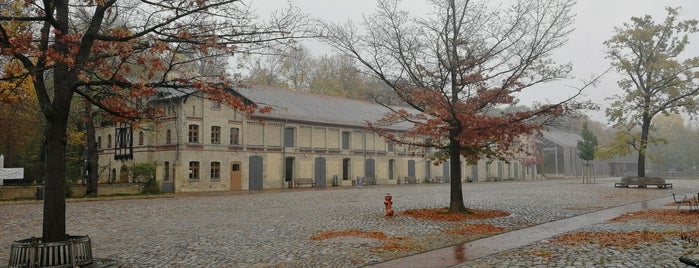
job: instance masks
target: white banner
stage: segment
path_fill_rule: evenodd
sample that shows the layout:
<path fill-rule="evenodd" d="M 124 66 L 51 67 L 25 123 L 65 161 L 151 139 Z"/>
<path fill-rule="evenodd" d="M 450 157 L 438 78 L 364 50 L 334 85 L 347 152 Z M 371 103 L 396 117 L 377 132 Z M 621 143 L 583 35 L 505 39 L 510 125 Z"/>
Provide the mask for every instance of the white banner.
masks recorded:
<path fill-rule="evenodd" d="M 23 179 L 24 177 L 24 168 L 0 168 L 0 185 L 3 185 L 3 180 L 16 179 Z"/>

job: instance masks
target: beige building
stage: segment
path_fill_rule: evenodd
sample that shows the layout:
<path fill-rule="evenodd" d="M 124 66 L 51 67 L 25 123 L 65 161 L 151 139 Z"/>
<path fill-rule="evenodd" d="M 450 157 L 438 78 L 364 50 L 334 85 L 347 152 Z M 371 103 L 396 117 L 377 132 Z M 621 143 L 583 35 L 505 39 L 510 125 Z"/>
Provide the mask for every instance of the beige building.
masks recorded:
<path fill-rule="evenodd" d="M 290 187 L 293 180 L 302 178 L 314 182 L 316 187 L 349 186 L 357 184 L 357 178 L 374 178 L 377 184 L 397 184 L 409 177 L 415 177 L 419 181 L 449 178 L 449 162 L 435 166 L 428 159 L 425 151 L 412 151 L 392 143 L 377 134 L 367 130 L 366 122 L 376 121 L 387 112 L 385 107 L 372 103 L 270 88 L 246 88 L 235 90 L 246 102 L 271 107 L 272 111 L 264 114 L 246 115 L 219 103 L 196 95 L 177 92 L 165 93 L 152 103 L 161 106 L 166 113 L 157 127 L 141 126 L 136 128 L 108 126 L 97 129 L 99 153 L 100 181 L 130 182 L 129 168 L 135 163 L 152 163 L 156 165 L 156 178 L 166 192 L 218 191 L 270 189 Z M 462 165 L 463 177 L 475 181 L 489 179 L 518 179 L 531 178 L 535 172 L 513 159 L 510 163 L 482 161 L 476 166 Z M 398 132 L 410 126 L 404 125 L 392 130 Z"/>

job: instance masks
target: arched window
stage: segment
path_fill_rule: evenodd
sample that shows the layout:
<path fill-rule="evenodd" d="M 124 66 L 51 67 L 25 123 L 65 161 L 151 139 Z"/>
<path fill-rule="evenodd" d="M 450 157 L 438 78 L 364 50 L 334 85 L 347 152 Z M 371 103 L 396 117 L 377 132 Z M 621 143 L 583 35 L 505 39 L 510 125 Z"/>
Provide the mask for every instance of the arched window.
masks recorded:
<path fill-rule="evenodd" d="M 166 130 L 165 143 L 166 144 L 170 144 L 172 143 L 171 136 L 171 131 L 172 130 L 168 129 Z"/>
<path fill-rule="evenodd" d="M 108 134 L 107 139 L 107 148 L 111 148 L 112 146 L 112 136 Z"/>
<path fill-rule="evenodd" d="M 139 146 L 143 146 L 144 142 L 144 134 L 141 130 L 138 135 L 138 144 Z"/>
<path fill-rule="evenodd" d="M 96 145 L 97 149 L 101 149 L 102 145 L 101 135 L 100 137 L 99 135 L 96 139 Z"/>

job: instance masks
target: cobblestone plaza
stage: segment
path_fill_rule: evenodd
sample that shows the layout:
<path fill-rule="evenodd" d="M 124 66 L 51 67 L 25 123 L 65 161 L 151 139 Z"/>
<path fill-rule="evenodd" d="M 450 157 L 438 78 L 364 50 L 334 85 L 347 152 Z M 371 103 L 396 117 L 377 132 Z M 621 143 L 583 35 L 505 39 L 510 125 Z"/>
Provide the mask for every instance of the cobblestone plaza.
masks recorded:
<path fill-rule="evenodd" d="M 89 235 L 92 240 L 94 257 L 118 260 L 125 267 L 361 267 L 465 242 L 464 237 L 444 234 L 443 230 L 455 227 L 458 223 L 420 220 L 402 216 L 384 217 L 384 196 L 389 192 L 393 197 L 393 208 L 398 213 L 408 209 L 444 207 L 448 205 L 449 184 L 420 184 L 364 187 L 336 187 L 274 190 L 256 192 L 177 194 L 154 198 L 97 199 L 83 202 L 81 198 L 67 203 L 68 232 L 72 235 Z M 675 185 L 673 190 L 656 189 L 614 188 L 612 183 L 619 178 L 599 179 L 593 184 L 584 184 L 578 179 L 467 183 L 463 185 L 466 206 L 470 208 L 506 211 L 510 216 L 483 221 L 490 224 L 514 230 L 640 201 L 670 197 L 671 193 L 699 193 L 699 180 L 667 180 Z M 642 263 L 649 267 L 686 267 L 677 260 L 681 253 L 697 256 L 699 249 L 678 240 L 642 246 L 641 250 L 592 249 L 588 247 L 568 248 L 541 242 L 474 260 L 465 260 L 459 267 L 635 267 Z M 41 235 L 42 206 L 40 202 L 0 202 L 0 246 L 6 249 L 0 252 L 0 266 L 7 263 L 11 241 Z M 343 237 L 321 240 L 310 240 L 311 236 L 323 231 L 356 230 L 381 232 L 390 237 L 409 238 L 413 246 L 410 250 L 380 251 L 370 250 L 382 242 L 375 239 L 357 237 Z M 598 224 L 583 228 L 587 230 L 663 230 L 683 227 L 640 221 L 618 224 Z M 555 258 L 543 258 L 531 253 L 543 248 L 554 254 Z"/>

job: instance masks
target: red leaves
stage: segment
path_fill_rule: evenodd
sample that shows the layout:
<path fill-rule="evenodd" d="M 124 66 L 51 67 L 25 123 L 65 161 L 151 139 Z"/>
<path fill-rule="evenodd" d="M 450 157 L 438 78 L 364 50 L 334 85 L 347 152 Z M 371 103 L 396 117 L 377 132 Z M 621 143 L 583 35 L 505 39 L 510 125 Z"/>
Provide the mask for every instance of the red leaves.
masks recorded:
<path fill-rule="evenodd" d="M 623 248 L 633 247 L 639 243 L 649 243 L 663 241 L 664 237 L 663 233 L 652 231 L 634 231 L 632 232 L 617 233 L 611 232 L 581 232 L 565 234 L 556 237 L 552 242 L 557 243 L 561 243 L 572 246 L 579 246 L 585 244 L 590 244 L 592 243 L 597 244 L 601 247 L 615 246 Z"/>

